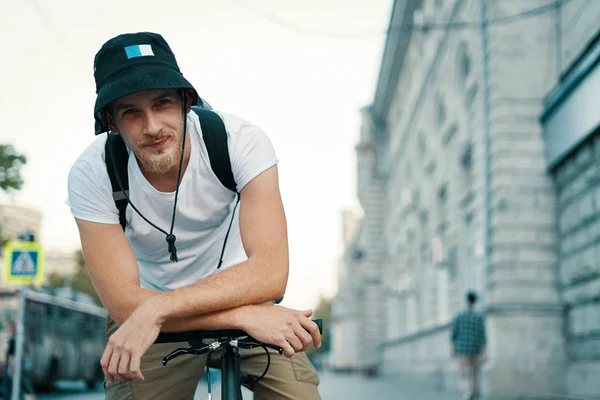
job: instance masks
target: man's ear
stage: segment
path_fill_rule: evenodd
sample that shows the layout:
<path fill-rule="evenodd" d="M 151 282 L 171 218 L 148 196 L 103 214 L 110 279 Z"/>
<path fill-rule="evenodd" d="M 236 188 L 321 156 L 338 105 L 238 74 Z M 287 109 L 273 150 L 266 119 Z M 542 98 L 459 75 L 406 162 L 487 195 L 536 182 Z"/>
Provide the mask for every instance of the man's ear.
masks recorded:
<path fill-rule="evenodd" d="M 185 95 L 186 104 L 185 106 L 186 114 L 188 114 L 191 110 L 195 96 L 196 96 L 195 91 L 190 89 L 184 89 Z"/>
<path fill-rule="evenodd" d="M 113 134 L 120 134 L 120 132 L 110 112 L 106 111 L 104 113 L 103 119 L 104 118 L 109 129 Z"/>

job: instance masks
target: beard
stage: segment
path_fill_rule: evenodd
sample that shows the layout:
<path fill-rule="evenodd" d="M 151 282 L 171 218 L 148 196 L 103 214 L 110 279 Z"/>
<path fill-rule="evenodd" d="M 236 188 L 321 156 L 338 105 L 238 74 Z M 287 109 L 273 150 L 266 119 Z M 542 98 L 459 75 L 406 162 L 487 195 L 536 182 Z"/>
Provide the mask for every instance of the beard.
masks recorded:
<path fill-rule="evenodd" d="M 182 148 L 183 136 L 176 133 L 170 134 L 164 134 L 160 133 L 154 136 L 147 136 L 141 140 L 132 148 L 136 157 L 145 171 L 156 174 L 162 174 L 168 172 L 179 164 L 182 154 Z M 172 142 L 167 144 L 166 148 L 154 149 L 150 147 L 144 148 L 148 145 L 167 138 Z"/>

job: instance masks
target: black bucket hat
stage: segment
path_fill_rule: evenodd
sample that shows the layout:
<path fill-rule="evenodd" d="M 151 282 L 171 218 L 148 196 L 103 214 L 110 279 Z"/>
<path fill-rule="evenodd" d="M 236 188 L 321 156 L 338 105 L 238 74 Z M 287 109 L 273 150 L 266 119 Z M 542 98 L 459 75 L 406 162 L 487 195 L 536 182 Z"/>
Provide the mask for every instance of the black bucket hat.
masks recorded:
<path fill-rule="evenodd" d="M 198 99 L 197 92 L 191 83 L 183 77 L 171 48 L 160 34 L 148 32 L 140 32 L 119 35 L 106 42 L 97 53 L 94 60 L 94 74 L 97 97 L 94 108 L 95 127 L 96 135 L 106 132 L 108 128 L 104 114 L 104 108 L 115 100 L 144 90 L 155 89 L 190 89 L 194 91 L 196 97 L 191 101 L 195 103 Z"/>

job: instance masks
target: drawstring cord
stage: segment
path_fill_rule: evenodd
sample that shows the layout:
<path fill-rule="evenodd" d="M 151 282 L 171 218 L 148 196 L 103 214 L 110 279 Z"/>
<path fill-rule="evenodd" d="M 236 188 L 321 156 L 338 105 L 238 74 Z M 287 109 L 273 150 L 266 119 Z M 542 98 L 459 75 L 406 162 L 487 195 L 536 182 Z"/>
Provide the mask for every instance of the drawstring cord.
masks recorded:
<path fill-rule="evenodd" d="M 129 205 L 148 223 L 153 227 L 166 235 L 166 240 L 168 244 L 168 250 L 170 254 L 170 259 L 173 263 L 178 261 L 177 250 L 175 245 L 176 237 L 173 233 L 176 213 L 176 209 L 183 163 L 185 152 L 185 147 L 187 134 L 186 101 L 186 94 L 184 90 L 183 95 L 183 113 L 184 123 L 183 136 L 182 153 L 179 166 L 173 210 L 171 225 L 169 233 L 154 224 L 145 217 L 133 204 L 124 188 L 116 167 L 116 163 L 112 149 L 111 151 L 112 144 L 108 146 L 108 148 L 118 184 Z M 107 140 L 111 140 L 112 133 L 109 130 Z"/>
<path fill-rule="evenodd" d="M 183 114 L 184 124 L 183 135 L 184 135 L 182 147 L 182 155 L 181 155 L 179 168 L 177 180 L 175 197 L 172 218 L 170 232 L 166 237 L 166 240 L 168 244 L 168 250 L 170 254 L 170 259 L 173 263 L 178 261 L 177 250 L 175 245 L 176 237 L 173 233 L 174 226 L 176 213 L 176 208 L 177 204 L 180 185 L 183 162 L 185 154 L 185 148 L 187 133 L 187 122 L 186 111 L 187 107 L 186 100 L 186 93 L 187 92 L 183 91 Z"/>

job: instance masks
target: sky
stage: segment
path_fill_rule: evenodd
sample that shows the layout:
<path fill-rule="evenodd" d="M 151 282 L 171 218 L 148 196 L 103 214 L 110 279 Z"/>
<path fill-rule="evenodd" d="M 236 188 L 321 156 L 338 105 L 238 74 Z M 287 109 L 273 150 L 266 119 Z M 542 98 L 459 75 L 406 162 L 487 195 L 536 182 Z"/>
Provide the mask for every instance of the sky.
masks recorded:
<path fill-rule="evenodd" d="M 370 104 L 373 98 L 393 0 L 306 0 L 302 1 L 282 0 L 161 1 L 149 0 L 1 0 L 0 5 L 0 34 L 3 40 L 0 55 L 0 143 L 11 144 L 29 159 L 22 171 L 25 184 L 22 190 L 10 195 L 0 194 L 0 202 L 35 208 L 43 213 L 41 243 L 46 251 L 70 251 L 79 248 L 79 235 L 69 209 L 66 205 L 68 172 L 77 157 L 94 139 L 93 105 L 96 98 L 92 59 L 104 42 L 122 32 L 155 31 L 165 37 L 175 54 L 183 74 L 215 109 L 238 115 L 262 128 L 272 141 L 279 160 L 280 186 L 287 217 L 290 248 L 290 276 L 284 305 L 297 308 L 315 307 L 319 295 L 332 296 L 336 288 L 336 269 L 342 250 L 341 209 L 358 207 L 356 196 L 356 162 L 354 149 L 360 130 L 360 108 Z"/>

